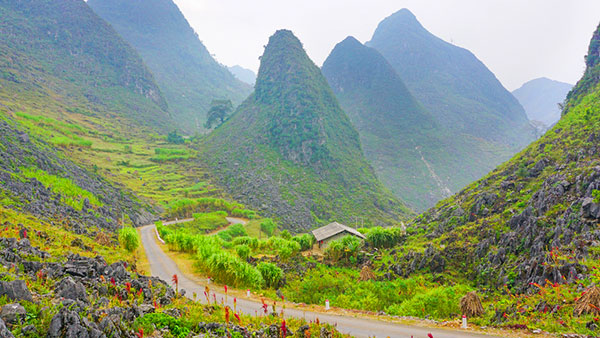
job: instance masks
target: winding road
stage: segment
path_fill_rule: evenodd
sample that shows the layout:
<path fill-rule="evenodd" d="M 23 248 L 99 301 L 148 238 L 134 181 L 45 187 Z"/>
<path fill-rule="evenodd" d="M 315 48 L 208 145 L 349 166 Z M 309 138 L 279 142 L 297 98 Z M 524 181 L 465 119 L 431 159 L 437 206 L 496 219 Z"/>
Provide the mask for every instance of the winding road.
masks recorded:
<path fill-rule="evenodd" d="M 416 338 L 421 337 L 426 338 L 429 332 L 436 338 L 481 338 L 500 337 L 474 333 L 472 332 L 404 325 L 371 319 L 355 317 L 348 315 L 338 315 L 306 311 L 295 308 L 288 308 L 284 311 L 286 317 L 304 318 L 308 321 L 314 321 L 318 318 L 320 322 L 326 322 L 336 326 L 340 332 L 361 338 L 375 337 L 379 338 L 394 337 Z M 157 237 L 154 224 L 140 228 L 142 242 L 149 262 L 152 275 L 169 282 L 174 274 L 178 274 L 179 287 L 186 290 L 186 296 L 191 298 L 193 293 L 197 294 L 199 299 L 205 302 L 206 300 L 203 296 L 206 283 L 193 276 L 186 276 L 179 269 L 176 264 L 161 248 L 157 243 Z M 251 315 L 262 312 L 262 304 L 255 301 L 237 298 L 237 309 L 242 312 Z M 226 305 L 233 307 L 233 297 L 230 296 Z M 225 296 L 216 292 L 216 296 L 219 301 Z M 173 224 L 173 222 L 164 224 Z M 180 223 L 185 220 L 176 222 Z"/>

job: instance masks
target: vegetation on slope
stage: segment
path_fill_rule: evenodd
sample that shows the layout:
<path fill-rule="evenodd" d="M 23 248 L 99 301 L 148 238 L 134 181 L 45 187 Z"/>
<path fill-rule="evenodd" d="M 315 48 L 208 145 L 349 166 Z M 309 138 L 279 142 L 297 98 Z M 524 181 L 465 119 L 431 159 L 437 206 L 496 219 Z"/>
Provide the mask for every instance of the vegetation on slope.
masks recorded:
<path fill-rule="evenodd" d="M 4 19 L 0 23 L 0 48 L 2 55 L 0 59 L 0 97 L 4 106 L 16 111 L 23 111 L 23 102 L 33 103 L 38 107 L 43 106 L 42 102 L 46 98 L 69 106 L 71 110 L 83 114 L 96 114 L 110 117 L 116 114 L 134 121 L 139 124 L 156 127 L 159 131 L 170 123 L 166 103 L 152 76 L 134 50 L 122 40 L 110 26 L 96 15 L 84 2 L 75 0 L 61 1 L 28 1 L 0 1 L 0 16 Z"/>
<path fill-rule="evenodd" d="M 235 78 L 226 67 L 216 62 L 175 4 L 170 0 L 91 0 L 87 2 L 91 8 L 114 27 L 118 33 L 138 51 L 154 75 L 169 105 L 171 113 L 178 127 L 190 134 L 203 130 L 207 112 L 213 99 L 230 99 L 237 105 L 250 94 L 251 87 Z"/>
<path fill-rule="evenodd" d="M 469 171 L 453 175 L 451 191 L 456 192 L 469 183 L 480 178 L 496 166 L 505 161 L 534 139 L 534 129 L 530 126 L 525 113 L 518 101 L 501 84 L 485 65 L 469 51 L 450 44 L 434 36 L 423 27 L 409 10 L 402 9 L 382 21 L 378 26 L 367 46 L 375 48 L 387 59 L 412 93 L 457 143 L 457 152 L 455 156 Z"/>
<path fill-rule="evenodd" d="M 341 104 L 358 130 L 366 157 L 374 168 L 381 181 L 397 196 L 403 199 L 416 210 L 424 210 L 472 181 L 480 171 L 464 164 L 481 162 L 463 140 L 448 132 L 436 122 L 433 118 L 411 94 L 393 68 L 376 50 L 365 46 L 350 36 L 336 46 L 323 65 L 323 72 Z"/>
<path fill-rule="evenodd" d="M 199 144 L 199 148 L 205 153 L 208 163 L 219 178 L 220 183 L 237 199 L 258 210 L 266 216 L 280 217 L 284 225 L 296 230 L 303 229 L 332 220 L 349 221 L 355 217 L 363 217 L 366 223 L 391 224 L 408 215 L 409 211 L 380 185 L 370 167 L 364 159 L 357 133 L 340 107 L 320 71 L 307 56 L 297 38 L 289 31 L 282 30 L 275 33 L 270 39 L 261 60 L 261 65 L 254 93 L 238 109 L 234 115 Z"/>

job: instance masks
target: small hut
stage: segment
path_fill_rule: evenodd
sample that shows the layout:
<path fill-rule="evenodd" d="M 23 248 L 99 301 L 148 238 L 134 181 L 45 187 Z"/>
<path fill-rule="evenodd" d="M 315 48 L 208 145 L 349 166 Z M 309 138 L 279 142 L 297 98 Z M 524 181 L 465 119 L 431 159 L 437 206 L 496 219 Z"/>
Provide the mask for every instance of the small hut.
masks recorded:
<path fill-rule="evenodd" d="M 323 227 L 313 230 L 312 232 L 320 248 L 325 248 L 329 242 L 338 239 L 347 235 L 350 235 L 358 237 L 364 240 L 366 237 L 357 230 L 342 224 L 334 222 Z"/>

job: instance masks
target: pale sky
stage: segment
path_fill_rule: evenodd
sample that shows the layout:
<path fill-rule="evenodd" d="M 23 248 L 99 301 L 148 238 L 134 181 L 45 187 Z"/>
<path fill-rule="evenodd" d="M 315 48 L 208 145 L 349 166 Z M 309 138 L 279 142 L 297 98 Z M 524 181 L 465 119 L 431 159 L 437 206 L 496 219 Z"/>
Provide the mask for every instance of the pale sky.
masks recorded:
<path fill-rule="evenodd" d="M 573 84 L 580 78 L 584 68 L 584 56 L 593 32 L 600 21 L 600 0 L 363 0 L 174 0 L 208 49 L 220 63 L 230 66 L 237 64 L 257 72 L 259 64 L 259 57 L 270 36 L 278 29 L 290 29 L 303 43 L 308 55 L 320 67 L 335 45 L 350 34 L 363 43 L 370 39 L 379 22 L 401 8 L 407 8 L 413 12 L 424 27 L 438 37 L 470 50 L 493 71 L 507 89 L 512 91 L 525 82 L 542 76 Z"/>

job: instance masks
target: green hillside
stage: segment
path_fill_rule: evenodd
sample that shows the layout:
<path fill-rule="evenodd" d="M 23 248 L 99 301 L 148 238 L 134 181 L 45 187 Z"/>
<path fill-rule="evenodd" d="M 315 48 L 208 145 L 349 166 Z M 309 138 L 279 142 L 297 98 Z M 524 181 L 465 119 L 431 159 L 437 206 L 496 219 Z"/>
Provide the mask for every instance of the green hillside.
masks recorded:
<path fill-rule="evenodd" d="M 226 67 L 216 62 L 175 4 L 170 0 L 91 0 L 87 3 L 100 16 L 110 23 L 118 33 L 136 49 L 152 72 L 169 105 L 171 113 L 179 128 L 189 133 L 201 131 L 212 99 L 231 99 L 236 105 L 246 98 L 251 91 L 251 87 L 235 78 Z"/>
<path fill-rule="evenodd" d="M 409 10 L 403 9 L 383 20 L 378 26 L 371 40 L 365 44 L 379 51 L 390 63 L 411 92 L 424 106 L 441 126 L 445 128 L 454 139 L 460 139 L 466 146 L 462 151 L 468 151 L 476 158 L 486 158 L 479 162 L 464 161 L 465 167 L 471 168 L 475 174 L 465 174 L 469 179 L 467 183 L 479 178 L 520 150 L 534 140 L 534 131 L 529 122 L 521 105 L 501 84 L 490 70 L 469 51 L 443 41 L 426 30 Z"/>
<path fill-rule="evenodd" d="M 106 117 L 116 115 L 165 131 L 171 122 L 165 101 L 152 76 L 135 51 L 121 39 L 111 27 L 95 15 L 84 2 L 74 0 L 60 1 L 25 0 L 21 1 L 0 1 L 0 54 L 0 100 L 4 106 L 16 110 L 24 109 L 25 102 L 32 103 L 39 108 L 43 107 L 46 97 L 62 103 L 83 114 L 98 114 Z"/>
<path fill-rule="evenodd" d="M 365 155 L 386 187 L 416 210 L 424 210 L 474 180 L 480 172 L 471 168 L 472 164 L 481 165 L 483 160 L 490 157 L 475 157 L 470 150 L 470 144 L 448 132 L 437 123 L 431 115 L 411 94 L 393 68 L 376 50 L 365 46 L 350 36 L 337 45 L 323 64 L 322 71 L 341 104 L 359 132 Z"/>
<path fill-rule="evenodd" d="M 235 198 L 267 215 L 280 217 L 284 225 L 295 230 L 304 229 L 333 220 L 352 223 L 391 224 L 410 215 L 407 208 L 383 189 L 372 170 L 363 157 L 358 134 L 341 108 L 318 67 L 308 58 L 300 42 L 289 30 L 279 30 L 271 37 L 263 55 L 254 93 L 241 105 L 231 119 L 208 136 L 200 145 L 210 165 L 222 184 Z"/>

